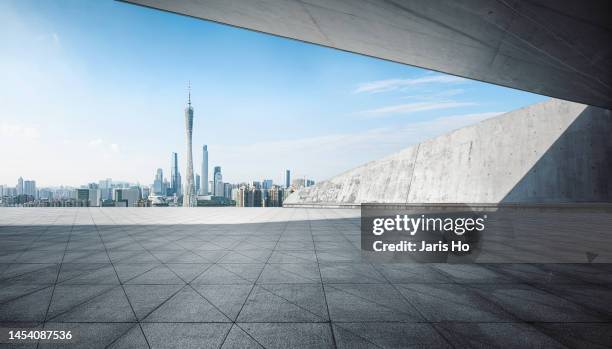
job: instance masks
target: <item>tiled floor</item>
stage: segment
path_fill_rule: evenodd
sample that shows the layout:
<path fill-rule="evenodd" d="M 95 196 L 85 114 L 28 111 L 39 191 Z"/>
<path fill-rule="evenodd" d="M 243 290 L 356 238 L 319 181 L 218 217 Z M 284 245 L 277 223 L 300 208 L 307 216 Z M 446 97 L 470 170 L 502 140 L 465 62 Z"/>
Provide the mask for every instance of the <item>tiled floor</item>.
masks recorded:
<path fill-rule="evenodd" d="M 116 348 L 197 348 L 208 347 L 241 348 L 339 347 L 343 348 L 380 347 L 482 348 L 563 347 L 603 348 L 612 346 L 612 265 L 555 265 L 515 264 L 479 265 L 420 264 L 370 264 L 360 256 L 359 210 L 256 208 L 166 208 L 152 209 L 98 208 L 33 209 L 0 209 L 0 327 L 27 327 L 72 330 L 78 339 L 69 348 L 111 347 Z M 53 347 L 52 343 L 32 343 L 20 347 Z"/>

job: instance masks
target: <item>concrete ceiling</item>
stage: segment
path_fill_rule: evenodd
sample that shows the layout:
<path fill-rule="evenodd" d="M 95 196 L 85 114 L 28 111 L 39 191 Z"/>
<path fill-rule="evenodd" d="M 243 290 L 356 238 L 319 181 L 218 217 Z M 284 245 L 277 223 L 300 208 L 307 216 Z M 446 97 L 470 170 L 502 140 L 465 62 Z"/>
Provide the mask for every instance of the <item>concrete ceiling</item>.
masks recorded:
<path fill-rule="evenodd" d="M 127 0 L 127 2 L 285 37 L 416 66 L 563 99 L 612 109 L 612 2 L 605 0 L 560 1 L 556 0 L 367 0 Z"/>

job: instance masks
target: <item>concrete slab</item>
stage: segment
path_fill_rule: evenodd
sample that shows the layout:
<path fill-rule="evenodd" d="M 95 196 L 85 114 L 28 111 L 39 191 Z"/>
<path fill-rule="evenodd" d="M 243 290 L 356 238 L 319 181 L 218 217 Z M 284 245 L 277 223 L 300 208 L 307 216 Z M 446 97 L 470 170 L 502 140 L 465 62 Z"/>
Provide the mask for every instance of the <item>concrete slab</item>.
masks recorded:
<path fill-rule="evenodd" d="M 474 285 L 470 288 L 475 290 L 483 297 L 490 301 L 495 303 L 511 314 L 524 321 L 549 322 L 602 322 L 611 321 L 607 317 L 575 303 L 564 299 L 547 292 L 540 290 L 528 285 L 516 284 L 501 284 L 499 285 Z"/>
<path fill-rule="evenodd" d="M 612 284 L 610 280 L 612 266 L 605 264 L 498 264 L 476 265 L 418 264 L 371 264 L 362 258 L 358 248 L 359 210 L 269 208 L 255 209 L 223 208 L 182 209 L 99 209 L 95 208 L 37 209 L 0 209 L 0 251 L 11 261 L 0 264 L 0 327 L 23 326 L 72 329 L 81 334 L 73 348 L 218 347 L 226 348 L 351 347 L 517 347 L 528 343 L 548 347 L 610 347 Z M 57 263 L 16 262 L 20 256 L 39 257 L 39 248 L 63 252 Z M 89 248 L 88 242 L 100 241 L 99 234 L 110 249 Z M 110 257 L 101 263 L 101 252 Z M 40 343 L 41 348 L 58 346 Z M 76 256 L 67 263 L 66 255 Z"/>
<path fill-rule="evenodd" d="M 567 348 L 554 339 L 541 332 L 531 325 L 516 323 L 441 323 L 434 325 L 436 329 L 457 347 L 464 348 L 535 348 Z"/>
<path fill-rule="evenodd" d="M 336 341 L 338 348 L 370 348 L 374 347 L 381 348 L 453 348 L 430 324 L 418 323 L 358 323 L 335 323 L 333 327 Z"/>
<path fill-rule="evenodd" d="M 451 321 L 472 322 L 506 322 L 516 320 L 513 316 L 508 313 L 494 303 L 481 297 L 475 292 L 461 285 L 455 284 L 398 284 L 397 288 L 407 301 L 413 305 L 428 321 L 435 322 Z"/>
<path fill-rule="evenodd" d="M 284 285 L 275 285 L 255 286 L 244 306 L 237 320 L 239 322 L 328 322 L 329 319 L 323 293 L 323 289 L 320 284 L 314 285 Z"/>
<path fill-rule="evenodd" d="M 611 40 L 609 7 L 607 1 L 563 2 L 532 1 L 528 2 L 464 1 L 429 1 L 425 0 L 397 1 L 370 0 L 366 1 L 326 0 L 234 0 L 230 2 L 210 0 L 175 1 L 165 0 L 124 0 L 132 3 L 326 46 L 435 70 L 560 98 L 612 108 L 611 92 L 610 45 Z"/>

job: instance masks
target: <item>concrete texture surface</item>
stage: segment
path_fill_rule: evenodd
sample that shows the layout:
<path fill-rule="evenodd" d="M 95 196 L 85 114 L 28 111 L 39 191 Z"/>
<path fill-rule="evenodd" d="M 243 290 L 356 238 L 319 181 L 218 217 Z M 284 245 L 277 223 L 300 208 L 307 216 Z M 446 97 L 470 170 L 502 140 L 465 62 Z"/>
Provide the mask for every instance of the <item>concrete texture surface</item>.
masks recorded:
<path fill-rule="evenodd" d="M 551 99 L 547 101 L 510 112 L 426 141 L 379 160 L 373 161 L 332 178 L 291 194 L 285 201 L 284 206 L 315 205 L 332 206 L 351 205 L 369 202 L 392 203 L 454 203 L 545 202 L 612 202 L 612 113 L 608 110 L 560 100 Z"/>
<path fill-rule="evenodd" d="M 612 268 L 610 264 L 490 264 L 480 265 L 414 264 L 371 264 L 360 257 L 359 210 L 263 208 L 106 208 L 6 209 L 0 209 L 0 327 L 25 327 L 73 330 L 78 340 L 70 348 L 209 348 L 316 348 L 327 347 L 354 348 L 549 347 L 605 348 L 612 344 Z M 39 349 L 58 345 L 39 343 Z"/>
<path fill-rule="evenodd" d="M 610 2 L 603 0 L 581 1 L 560 1 L 538 0 L 527 1 L 445 0 L 281 0 L 125 0 L 132 3 L 290 38 L 407 64 L 559 98 L 612 109 L 612 12 Z"/>

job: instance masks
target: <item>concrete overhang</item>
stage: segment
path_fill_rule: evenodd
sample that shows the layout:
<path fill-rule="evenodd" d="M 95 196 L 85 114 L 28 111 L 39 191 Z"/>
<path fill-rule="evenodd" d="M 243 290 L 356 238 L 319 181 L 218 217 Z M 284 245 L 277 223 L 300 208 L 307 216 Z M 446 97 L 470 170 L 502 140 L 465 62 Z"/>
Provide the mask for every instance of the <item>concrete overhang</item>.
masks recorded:
<path fill-rule="evenodd" d="M 568 1 L 540 0 L 519 1 L 489 0 L 293 0 L 126 0 L 131 3 L 289 38 L 406 64 L 576 102 L 612 109 L 612 14 L 610 2 L 606 0 Z"/>

